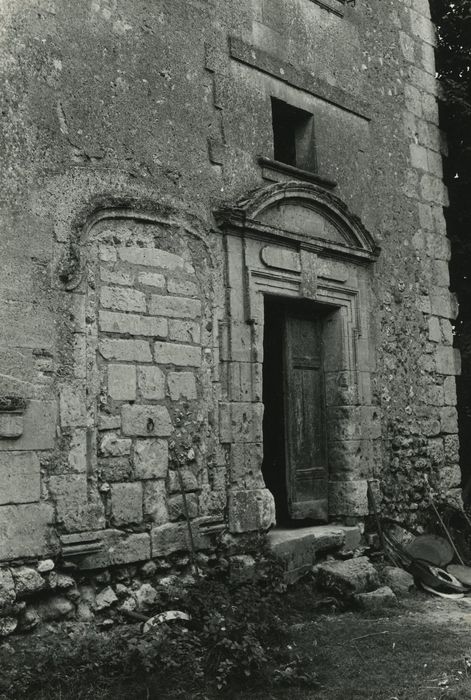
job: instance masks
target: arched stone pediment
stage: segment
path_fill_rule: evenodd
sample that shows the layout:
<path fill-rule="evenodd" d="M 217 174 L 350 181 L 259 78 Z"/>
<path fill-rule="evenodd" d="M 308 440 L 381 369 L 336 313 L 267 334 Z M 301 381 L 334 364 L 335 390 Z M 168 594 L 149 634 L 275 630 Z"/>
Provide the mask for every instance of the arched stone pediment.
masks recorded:
<path fill-rule="evenodd" d="M 240 199 L 232 206 L 226 207 L 216 212 L 216 217 L 221 228 L 243 229 L 245 233 L 260 236 L 293 239 L 310 248 L 339 255 L 348 255 L 369 260 L 377 259 L 379 249 L 371 235 L 356 216 L 352 214 L 339 198 L 316 185 L 297 181 L 291 181 L 266 186 L 251 192 L 246 196 Z"/>

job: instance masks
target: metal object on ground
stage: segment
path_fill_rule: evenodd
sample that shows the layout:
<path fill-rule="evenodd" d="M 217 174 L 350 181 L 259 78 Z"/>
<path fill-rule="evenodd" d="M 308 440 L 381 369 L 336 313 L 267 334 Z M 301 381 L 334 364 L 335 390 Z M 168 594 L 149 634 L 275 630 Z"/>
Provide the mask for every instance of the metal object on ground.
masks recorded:
<path fill-rule="evenodd" d="M 464 593 L 449 593 L 437 590 L 422 583 L 422 587 L 427 591 L 442 598 L 446 598 L 454 600 L 458 600 L 464 598 Z"/>
<path fill-rule="evenodd" d="M 191 621 L 191 618 L 189 614 L 176 610 L 171 610 L 160 613 L 150 618 L 144 623 L 142 628 L 142 632 L 145 633 L 162 624 L 165 623 L 177 621 Z"/>
<path fill-rule="evenodd" d="M 405 547 L 406 550 L 411 557 L 419 559 L 433 565 L 440 567 L 446 566 L 452 561 L 454 552 L 450 543 L 442 537 L 432 534 L 426 534 L 415 537 L 414 540 Z"/>

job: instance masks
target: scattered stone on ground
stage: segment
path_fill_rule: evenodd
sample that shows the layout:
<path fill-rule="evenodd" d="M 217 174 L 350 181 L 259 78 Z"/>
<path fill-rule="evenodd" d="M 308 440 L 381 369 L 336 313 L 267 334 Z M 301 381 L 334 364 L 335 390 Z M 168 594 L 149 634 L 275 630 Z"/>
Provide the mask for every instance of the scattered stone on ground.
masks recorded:
<path fill-rule="evenodd" d="M 355 594 L 353 599 L 359 608 L 365 610 L 378 610 L 386 606 L 394 605 L 397 601 L 396 596 L 393 591 L 389 586 L 383 586 L 373 591 Z"/>
<path fill-rule="evenodd" d="M 410 574 L 400 567 L 386 566 L 382 571 L 382 579 L 386 585 L 390 587 L 396 595 L 407 595 L 414 587 L 414 580 L 411 574 Z"/>
<path fill-rule="evenodd" d="M 96 596 L 95 605 L 95 610 L 100 611 L 110 607 L 112 605 L 117 602 L 118 599 L 113 589 L 109 586 L 104 589 Z"/>
<path fill-rule="evenodd" d="M 371 591 L 376 589 L 380 586 L 380 582 L 378 573 L 367 557 L 360 557 L 344 561 L 331 561 L 320 564 L 314 567 L 314 572 L 318 586 L 323 589 L 333 594 L 343 597 L 349 597 L 356 593 L 361 593 Z"/>
<path fill-rule="evenodd" d="M 70 615 L 75 611 L 75 607 L 72 602 L 65 597 L 59 596 L 54 596 L 49 599 L 43 600 L 37 604 L 36 609 L 39 616 L 43 621 L 51 621 L 60 620 Z"/>
<path fill-rule="evenodd" d="M 157 598 L 157 592 L 155 588 L 149 583 L 145 583 L 136 591 L 136 595 L 137 605 L 138 610 L 147 610 L 152 607 L 155 603 Z"/>

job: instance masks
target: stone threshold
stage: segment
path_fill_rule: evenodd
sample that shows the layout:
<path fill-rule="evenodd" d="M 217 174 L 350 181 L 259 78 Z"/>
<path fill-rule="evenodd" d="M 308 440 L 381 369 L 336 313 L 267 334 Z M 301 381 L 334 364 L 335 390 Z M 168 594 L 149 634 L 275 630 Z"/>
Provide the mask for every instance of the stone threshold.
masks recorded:
<path fill-rule="evenodd" d="M 271 551 L 284 562 L 286 569 L 286 579 L 288 583 L 293 583 L 307 573 L 323 554 L 330 552 L 342 550 L 346 552 L 351 551 L 360 545 L 361 539 L 361 532 L 359 526 L 347 526 L 340 524 L 330 524 L 301 528 L 276 528 L 268 533 L 268 541 Z"/>

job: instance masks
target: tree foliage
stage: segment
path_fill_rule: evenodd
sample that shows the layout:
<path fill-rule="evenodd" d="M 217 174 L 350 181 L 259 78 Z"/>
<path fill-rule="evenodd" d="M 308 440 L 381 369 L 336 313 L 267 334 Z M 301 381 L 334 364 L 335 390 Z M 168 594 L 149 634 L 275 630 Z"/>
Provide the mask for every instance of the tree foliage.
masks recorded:
<path fill-rule="evenodd" d="M 437 71 L 442 86 L 441 117 L 441 127 L 446 133 L 449 153 L 445 161 L 445 181 L 449 189 L 450 207 L 447 213 L 448 231 L 453 247 L 453 257 L 451 265 L 452 286 L 458 294 L 461 307 L 458 331 L 461 325 L 471 323 L 471 0 L 431 0 L 432 16 L 436 24 L 438 43 L 436 55 Z"/>
<path fill-rule="evenodd" d="M 452 253 L 450 264 L 450 276 L 451 288 L 457 295 L 459 303 L 459 314 L 455 324 L 455 345 L 461 350 L 462 366 L 462 376 L 457 378 L 457 389 L 461 463 L 465 503 L 471 505 L 471 195 L 471 0 L 431 0 L 432 17 L 436 25 L 438 42 L 436 54 L 437 73 L 441 83 L 440 126 L 446 134 L 448 145 L 448 157 L 444 159 L 444 179 L 449 191 L 450 205 L 446 212 L 448 235 L 451 241 Z"/>

